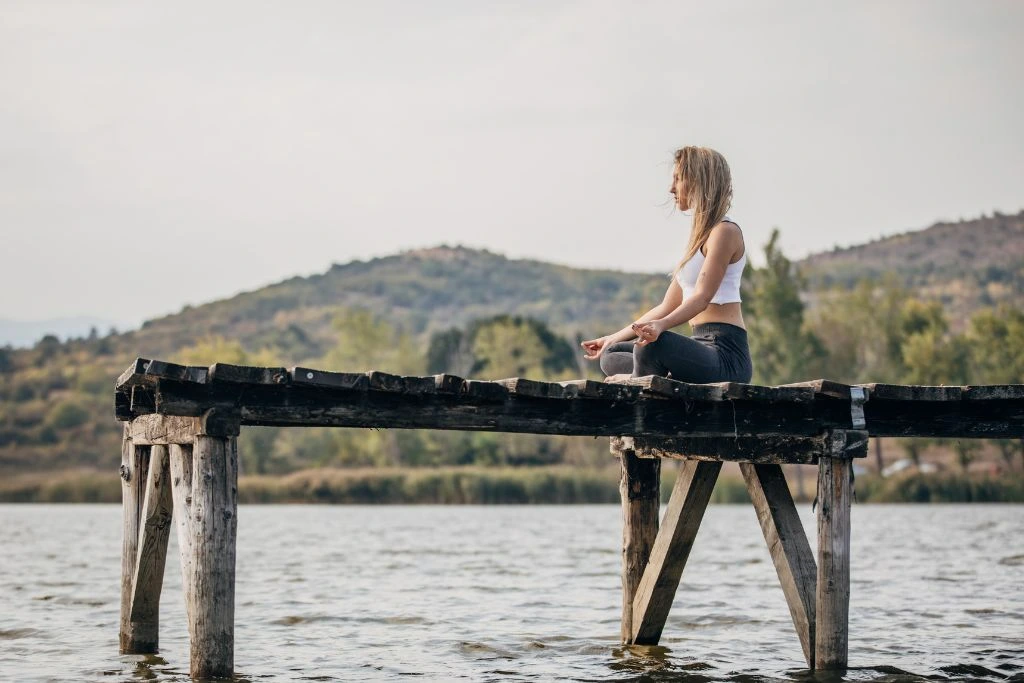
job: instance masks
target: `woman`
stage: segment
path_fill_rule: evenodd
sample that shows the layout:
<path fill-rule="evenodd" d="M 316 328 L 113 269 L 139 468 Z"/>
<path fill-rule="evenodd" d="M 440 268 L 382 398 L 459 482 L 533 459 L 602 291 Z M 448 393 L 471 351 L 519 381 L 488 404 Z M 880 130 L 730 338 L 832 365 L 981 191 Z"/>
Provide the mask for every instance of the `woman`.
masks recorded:
<path fill-rule="evenodd" d="M 605 374 L 630 376 L 663 375 L 683 382 L 704 383 L 727 381 L 750 382 L 752 366 L 740 304 L 740 281 L 746 258 L 744 242 L 739 226 L 726 215 L 732 200 L 732 184 L 729 166 L 722 155 L 712 149 L 689 146 L 676 151 L 671 190 L 677 209 L 692 212 L 692 224 L 687 251 L 677 265 L 663 300 L 633 323 L 612 334 L 582 343 L 586 359 L 600 359 L 600 367 Z M 692 338 L 668 330 L 688 321 L 694 329 Z"/>

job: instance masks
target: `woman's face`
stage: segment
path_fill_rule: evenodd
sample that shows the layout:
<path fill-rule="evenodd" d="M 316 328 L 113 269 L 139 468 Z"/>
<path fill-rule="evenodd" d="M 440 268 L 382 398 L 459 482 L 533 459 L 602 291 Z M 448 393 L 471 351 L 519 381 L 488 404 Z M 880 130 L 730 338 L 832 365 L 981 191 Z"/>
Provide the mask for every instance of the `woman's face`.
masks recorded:
<path fill-rule="evenodd" d="M 690 208 L 687 199 L 687 187 L 681 173 L 679 164 L 675 164 L 673 172 L 669 193 L 675 198 L 675 203 L 678 209 L 682 211 L 686 211 Z"/>

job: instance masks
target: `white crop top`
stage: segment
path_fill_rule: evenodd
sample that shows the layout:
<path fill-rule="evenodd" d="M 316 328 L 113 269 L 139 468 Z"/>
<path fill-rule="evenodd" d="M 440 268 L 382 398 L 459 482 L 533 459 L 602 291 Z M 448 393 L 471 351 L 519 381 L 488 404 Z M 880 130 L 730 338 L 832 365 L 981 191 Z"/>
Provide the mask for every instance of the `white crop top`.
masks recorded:
<path fill-rule="evenodd" d="M 744 253 L 737 262 L 728 265 L 721 283 L 710 303 L 717 304 L 741 302 L 740 291 L 741 278 L 746 262 L 746 251 L 744 247 Z M 683 292 L 684 301 L 692 295 L 697 283 L 697 279 L 705 261 L 705 257 L 699 249 L 691 259 L 686 262 L 676 275 Z M 734 222 L 727 215 L 722 222 Z"/>

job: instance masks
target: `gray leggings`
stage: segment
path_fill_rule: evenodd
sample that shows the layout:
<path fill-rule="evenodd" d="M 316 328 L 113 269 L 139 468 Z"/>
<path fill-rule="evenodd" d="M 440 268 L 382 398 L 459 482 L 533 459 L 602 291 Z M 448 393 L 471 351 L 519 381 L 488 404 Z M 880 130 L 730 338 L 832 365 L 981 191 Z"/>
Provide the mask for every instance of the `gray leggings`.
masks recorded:
<path fill-rule="evenodd" d="M 693 327 L 693 336 L 689 337 L 666 331 L 655 342 L 640 346 L 631 341 L 612 344 L 600 357 L 600 366 L 605 375 L 630 374 L 634 377 L 658 375 L 689 383 L 709 383 L 727 381 L 749 383 L 752 376 L 752 365 L 745 329 L 726 323 L 709 323 Z"/>

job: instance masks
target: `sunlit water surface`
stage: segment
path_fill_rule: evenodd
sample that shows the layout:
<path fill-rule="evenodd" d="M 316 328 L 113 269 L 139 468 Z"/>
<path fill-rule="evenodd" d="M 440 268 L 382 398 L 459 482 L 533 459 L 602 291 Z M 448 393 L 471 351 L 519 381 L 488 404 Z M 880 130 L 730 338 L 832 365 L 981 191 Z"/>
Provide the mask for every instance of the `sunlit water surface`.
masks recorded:
<path fill-rule="evenodd" d="M 624 648 L 619 645 L 621 512 L 614 506 L 534 507 L 374 507 L 244 506 L 239 513 L 236 620 L 236 679 L 253 681 L 426 680 L 738 681 L 811 680 L 753 510 L 748 506 L 712 506 L 705 517 L 659 648 Z M 885 681 L 961 679 L 1024 680 L 1024 506 L 854 506 L 849 681 Z M 33 506 L 0 506 L 0 680 L 109 681 L 187 681 L 188 645 L 176 541 L 172 536 L 161 611 L 161 653 L 153 658 L 117 655 L 121 523 L 119 506 Z M 814 519 L 807 505 L 799 510 L 814 546 Z"/>

